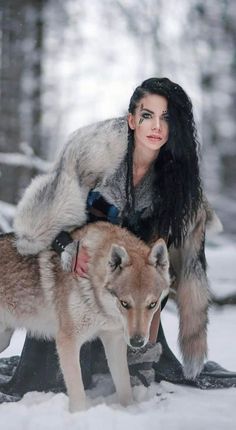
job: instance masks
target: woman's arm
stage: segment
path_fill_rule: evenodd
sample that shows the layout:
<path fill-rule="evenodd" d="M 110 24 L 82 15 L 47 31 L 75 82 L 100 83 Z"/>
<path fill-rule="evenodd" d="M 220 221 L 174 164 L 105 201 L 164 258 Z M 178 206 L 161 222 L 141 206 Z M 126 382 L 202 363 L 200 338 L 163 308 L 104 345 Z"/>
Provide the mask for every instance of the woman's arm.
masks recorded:
<path fill-rule="evenodd" d="M 72 137 L 63 150 L 57 162 L 51 172 L 35 178 L 27 189 L 18 206 L 14 223 L 14 228 L 16 235 L 16 243 L 18 251 L 22 254 L 35 254 L 48 247 L 61 230 L 71 231 L 75 226 L 82 226 L 86 221 L 86 199 L 89 190 L 95 186 L 98 181 L 102 180 L 105 175 L 109 175 L 115 171 L 126 152 L 127 138 L 127 121 L 123 118 L 117 118 L 88 126 L 78 130 Z"/>
<path fill-rule="evenodd" d="M 201 372 L 207 353 L 207 337 L 208 309 L 210 298 L 208 282 L 206 272 L 205 243 L 205 236 L 206 228 L 213 227 L 213 224 L 220 226 L 220 222 L 214 212 L 209 206 L 207 201 L 205 200 L 197 216 L 195 221 L 191 227 L 184 245 L 181 249 L 170 249 L 170 260 L 176 274 L 176 279 L 175 283 L 176 291 L 176 299 L 179 312 L 179 343 L 183 359 L 184 371 L 186 378 L 193 379 Z"/>
<path fill-rule="evenodd" d="M 59 172 L 55 171 L 45 175 L 40 176 L 33 180 L 24 195 L 18 206 L 14 223 L 14 228 L 17 238 L 16 243 L 18 251 L 24 255 L 31 254 L 35 254 L 48 247 L 56 236 L 61 230 L 72 229 L 77 225 L 79 226 L 85 223 L 86 219 L 86 215 L 85 208 L 87 191 L 85 187 L 81 187 L 75 175 L 68 175 L 63 169 Z"/>
<path fill-rule="evenodd" d="M 185 376 L 190 379 L 194 379 L 199 374 L 202 369 L 204 361 L 207 355 L 207 332 L 208 314 L 209 294 L 208 283 L 206 273 L 206 267 L 204 247 L 205 233 L 205 223 L 206 219 L 204 210 L 202 211 L 195 223 L 191 228 L 183 247 L 177 250 L 170 250 L 171 264 L 173 265 L 176 276 L 175 287 L 176 285 L 176 299 L 179 312 L 179 343 L 183 359 L 184 371 Z"/>

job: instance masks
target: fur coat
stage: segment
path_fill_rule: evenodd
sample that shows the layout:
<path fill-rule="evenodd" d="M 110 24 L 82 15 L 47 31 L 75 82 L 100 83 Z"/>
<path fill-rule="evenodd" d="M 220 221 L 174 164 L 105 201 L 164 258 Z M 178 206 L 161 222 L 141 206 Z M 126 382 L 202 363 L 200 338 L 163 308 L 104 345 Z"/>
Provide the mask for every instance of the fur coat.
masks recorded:
<path fill-rule="evenodd" d="M 18 206 L 14 223 L 14 227 L 17 238 L 17 249 L 22 255 L 35 254 L 48 247 L 60 231 L 65 230 L 69 231 L 86 223 L 86 201 L 89 190 L 98 186 L 102 181 L 115 173 L 127 153 L 127 120 L 123 118 L 115 118 L 84 127 L 76 131 L 65 146 L 50 172 L 36 177 L 26 190 L 24 195 Z M 190 227 L 188 235 L 182 248 L 177 249 L 171 246 L 169 253 L 172 266 L 176 275 L 175 285 L 176 299 L 180 317 L 179 330 L 179 341 L 183 359 L 185 376 L 192 379 L 197 376 L 201 370 L 207 353 L 207 316 L 209 296 L 204 250 L 205 229 L 208 225 L 217 224 L 217 218 L 205 199 L 194 222 Z"/>

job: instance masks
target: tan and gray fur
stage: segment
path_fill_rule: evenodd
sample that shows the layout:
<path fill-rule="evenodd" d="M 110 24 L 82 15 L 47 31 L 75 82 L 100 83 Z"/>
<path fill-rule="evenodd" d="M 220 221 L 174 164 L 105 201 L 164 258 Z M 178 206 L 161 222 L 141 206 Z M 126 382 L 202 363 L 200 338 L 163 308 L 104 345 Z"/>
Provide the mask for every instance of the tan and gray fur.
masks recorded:
<path fill-rule="evenodd" d="M 88 191 L 113 174 L 117 169 L 127 152 L 127 120 L 123 118 L 116 118 L 88 126 L 76 131 L 62 151 L 52 170 L 47 174 L 37 177 L 27 189 L 18 207 L 14 227 L 17 237 L 17 249 L 24 255 L 37 253 L 49 246 L 57 234 L 63 229 L 70 231 L 76 226 L 80 226 L 86 223 L 86 202 Z M 208 285 L 205 267 L 203 263 L 204 257 L 204 240 L 206 229 L 211 225 L 218 222 L 206 199 L 204 199 L 196 218 L 189 227 L 186 240 L 183 246 L 177 249 L 172 247 L 170 251 L 170 259 L 176 275 L 175 288 L 180 317 L 179 336 L 180 347 L 183 357 L 184 371 L 186 378 L 194 378 L 200 373 L 207 354 L 207 317 L 209 298 Z"/>
<path fill-rule="evenodd" d="M 0 237 L 0 352 L 8 346 L 12 334 L 15 328 L 24 327 L 35 337 L 55 338 L 60 364 L 65 381 L 69 398 L 69 406 L 71 411 L 81 410 L 87 407 L 80 369 L 79 354 L 82 344 L 95 337 L 100 337 L 103 343 L 108 363 L 121 404 L 126 405 L 133 401 L 127 362 L 127 344 L 132 347 L 142 347 L 148 342 L 150 325 L 154 314 L 160 307 L 161 300 L 169 293 L 169 264 L 167 248 L 163 240 L 159 240 L 150 248 L 126 230 L 108 223 L 100 222 L 88 225 L 73 233 L 73 237 L 80 240 L 80 245 L 87 248 L 89 258 L 87 278 L 82 278 L 62 270 L 59 258 L 54 251 L 43 251 L 37 256 L 22 256 L 16 251 L 13 234 Z"/>

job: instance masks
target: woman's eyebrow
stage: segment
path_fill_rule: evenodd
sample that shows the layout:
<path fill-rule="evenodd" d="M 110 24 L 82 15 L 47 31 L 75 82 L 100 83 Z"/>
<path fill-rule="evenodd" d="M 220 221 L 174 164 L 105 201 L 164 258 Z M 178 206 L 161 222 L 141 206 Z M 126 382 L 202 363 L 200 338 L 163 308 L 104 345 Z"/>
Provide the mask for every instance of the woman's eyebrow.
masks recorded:
<path fill-rule="evenodd" d="M 140 107 L 141 111 L 145 110 L 146 111 L 151 114 L 155 114 L 156 113 L 150 110 L 151 109 L 145 108 L 142 104 Z M 162 114 L 166 114 L 169 112 L 167 110 L 163 110 L 162 113 Z"/>
<path fill-rule="evenodd" d="M 144 110 L 152 114 L 154 114 L 154 112 L 146 108 L 141 105 L 141 111 Z"/>

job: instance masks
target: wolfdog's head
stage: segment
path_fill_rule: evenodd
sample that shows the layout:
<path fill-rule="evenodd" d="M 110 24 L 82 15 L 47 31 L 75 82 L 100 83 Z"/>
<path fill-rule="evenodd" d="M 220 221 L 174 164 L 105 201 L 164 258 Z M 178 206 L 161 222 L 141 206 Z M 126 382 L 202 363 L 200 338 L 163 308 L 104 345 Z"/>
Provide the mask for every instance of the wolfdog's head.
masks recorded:
<path fill-rule="evenodd" d="M 106 286 L 107 289 L 113 296 L 119 311 L 124 327 L 125 338 L 128 345 L 134 348 L 139 348 L 145 346 L 149 339 L 149 333 L 151 322 L 155 313 L 160 308 L 161 302 L 168 294 L 170 282 L 169 275 L 169 265 L 168 252 L 164 241 L 160 238 L 147 253 L 143 253 L 143 249 L 137 249 L 135 253 L 124 246 L 112 244 L 108 262 L 108 272 Z"/>
<path fill-rule="evenodd" d="M 168 295 L 170 283 L 169 270 L 169 261 L 167 248 L 163 239 L 158 239 L 151 248 L 125 229 L 105 222 L 90 224 L 79 230 L 80 236 L 80 245 L 86 247 L 90 258 L 89 265 L 88 282 L 92 283 L 96 297 L 105 312 L 120 319 L 124 328 L 125 339 L 128 345 L 134 348 L 139 348 L 145 346 L 149 339 L 150 326 L 154 315 L 160 307 L 162 300 Z"/>

